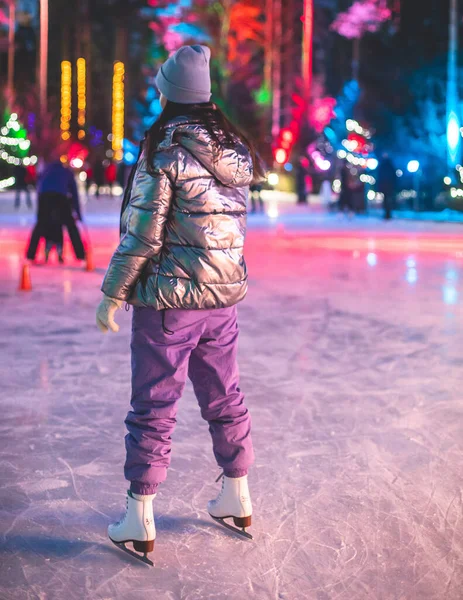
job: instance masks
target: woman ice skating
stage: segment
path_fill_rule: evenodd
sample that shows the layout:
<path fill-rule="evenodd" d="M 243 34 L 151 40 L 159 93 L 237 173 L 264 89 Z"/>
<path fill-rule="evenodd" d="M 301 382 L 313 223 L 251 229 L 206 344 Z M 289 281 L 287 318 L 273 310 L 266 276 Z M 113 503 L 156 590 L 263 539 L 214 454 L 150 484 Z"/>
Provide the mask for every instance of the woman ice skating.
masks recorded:
<path fill-rule="evenodd" d="M 181 48 L 163 64 L 157 76 L 163 111 L 159 119 L 149 130 L 123 202 L 121 218 L 121 241 L 112 258 L 102 286 L 104 297 L 96 311 L 99 329 L 117 331 L 114 315 L 124 302 L 134 305 L 132 339 L 132 408 L 125 421 L 127 427 L 125 476 L 130 482 L 125 516 L 119 523 L 109 526 L 108 533 L 111 540 L 127 551 L 124 544 L 132 541 L 135 550 L 143 553 L 145 562 L 156 537 L 152 502 L 169 466 L 171 446 L 178 401 L 182 394 L 187 376 L 192 380 L 203 418 L 208 421 L 216 460 L 223 472 L 222 491 L 207 505 L 210 516 L 250 538 L 245 530 L 251 523 L 252 508 L 247 479 L 248 469 L 253 462 L 250 417 L 240 388 L 237 361 L 238 326 L 236 304 L 246 296 L 247 278 L 243 247 L 246 225 L 246 205 L 250 184 L 261 171 L 252 146 L 228 121 L 211 101 L 210 50 L 202 45 Z M 235 527 L 225 521 L 232 517 Z"/>

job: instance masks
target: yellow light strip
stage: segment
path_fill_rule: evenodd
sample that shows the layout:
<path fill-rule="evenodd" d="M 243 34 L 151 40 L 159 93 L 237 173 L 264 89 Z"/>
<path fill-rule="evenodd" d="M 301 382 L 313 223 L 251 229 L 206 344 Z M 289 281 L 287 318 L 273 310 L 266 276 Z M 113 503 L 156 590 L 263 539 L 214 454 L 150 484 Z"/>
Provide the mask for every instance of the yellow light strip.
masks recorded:
<path fill-rule="evenodd" d="M 80 128 L 85 127 L 86 117 L 86 62 L 84 58 L 79 58 L 77 61 L 77 92 L 78 124 Z M 78 133 L 79 140 L 85 138 L 85 130 L 80 129 Z"/>
<path fill-rule="evenodd" d="M 124 64 L 118 60 L 114 65 L 112 99 L 112 148 L 115 160 L 122 160 L 123 156 L 124 120 L 124 75 L 125 71 Z"/>
<path fill-rule="evenodd" d="M 70 136 L 71 108 L 72 104 L 71 92 L 72 76 L 71 62 L 67 61 L 61 61 L 61 120 L 60 124 L 61 132 L 61 136 L 63 140 L 68 140 Z"/>

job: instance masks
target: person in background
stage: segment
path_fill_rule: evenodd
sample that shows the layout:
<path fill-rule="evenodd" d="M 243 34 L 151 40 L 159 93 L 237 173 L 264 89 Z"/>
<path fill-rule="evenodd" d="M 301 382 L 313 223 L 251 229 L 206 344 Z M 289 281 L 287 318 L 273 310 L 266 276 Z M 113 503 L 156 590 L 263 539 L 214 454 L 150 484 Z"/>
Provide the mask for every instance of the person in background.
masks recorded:
<path fill-rule="evenodd" d="M 21 192 L 25 192 L 26 197 L 26 201 L 28 208 L 32 208 L 32 204 L 29 187 L 28 186 L 28 172 L 26 167 L 21 163 L 19 165 L 15 165 L 13 170 L 13 174 L 15 179 L 15 208 L 17 211 L 20 207 L 21 199 Z"/>
<path fill-rule="evenodd" d="M 250 187 L 250 192 L 252 208 L 251 211 L 252 213 L 256 213 L 259 207 L 261 212 L 264 212 L 264 205 L 263 200 L 261 195 L 262 187 L 262 182 L 254 182 Z"/>
<path fill-rule="evenodd" d="M 117 170 L 116 166 L 113 161 L 110 161 L 105 170 L 105 178 L 106 182 L 110 189 L 110 194 L 112 197 L 113 193 L 113 186 L 116 181 L 117 177 Z"/>
<path fill-rule="evenodd" d="M 100 195 L 100 188 L 104 185 L 105 181 L 105 172 L 103 164 L 101 160 L 97 159 L 94 164 L 93 172 L 93 176 L 96 187 L 95 195 L 98 199 Z"/>
<path fill-rule="evenodd" d="M 341 170 L 340 176 L 341 184 L 341 190 L 339 198 L 339 208 L 341 213 L 345 213 L 347 209 L 348 214 L 352 216 L 354 214 L 353 199 L 353 190 L 354 186 L 352 174 L 351 173 L 347 162 L 344 163 Z"/>
<path fill-rule="evenodd" d="M 66 225 L 77 260 L 85 260 L 85 252 L 81 237 L 76 225 L 76 220 L 82 220 L 77 188 L 73 172 L 59 161 L 55 161 L 46 167 L 40 178 L 38 186 L 38 203 L 37 222 L 33 230 L 27 252 L 28 260 L 34 260 L 40 239 L 45 237 L 47 261 L 51 249 L 55 246 L 57 250 L 59 261 L 63 263 L 63 238 L 62 227 Z"/>
<path fill-rule="evenodd" d="M 377 182 L 376 187 L 378 192 L 382 193 L 384 197 L 383 201 L 384 217 L 385 220 L 390 220 L 392 217 L 392 210 L 394 202 L 394 198 L 396 191 L 397 179 L 396 170 L 387 152 L 384 152 L 378 167 L 376 176 Z"/>
<path fill-rule="evenodd" d="M 26 183 L 28 186 L 32 186 L 35 190 L 36 189 L 37 183 L 37 170 L 35 165 L 28 165 L 26 169 L 27 169 Z"/>
<path fill-rule="evenodd" d="M 307 179 L 309 162 L 307 158 L 303 156 L 300 159 L 296 167 L 296 178 L 297 202 L 300 204 L 307 204 Z"/>
<path fill-rule="evenodd" d="M 331 206 L 332 200 L 332 185 L 331 181 L 325 179 L 322 183 L 320 190 L 320 198 L 322 205 L 329 208 Z"/>
<path fill-rule="evenodd" d="M 84 166 L 84 171 L 86 175 L 85 185 L 86 191 L 87 201 L 89 198 L 89 191 L 92 184 L 94 180 L 93 171 L 91 164 L 87 162 Z"/>

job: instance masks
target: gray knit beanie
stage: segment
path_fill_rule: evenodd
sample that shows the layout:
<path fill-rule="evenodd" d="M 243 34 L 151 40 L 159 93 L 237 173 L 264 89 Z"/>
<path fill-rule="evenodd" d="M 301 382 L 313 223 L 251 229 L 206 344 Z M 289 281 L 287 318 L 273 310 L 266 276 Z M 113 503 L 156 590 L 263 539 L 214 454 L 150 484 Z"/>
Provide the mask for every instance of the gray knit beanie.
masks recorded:
<path fill-rule="evenodd" d="M 183 104 L 189 104 L 209 102 L 211 95 L 211 84 L 209 63 L 211 53 L 209 47 L 198 45 L 181 47 L 162 65 L 156 77 L 156 84 L 160 92 L 170 101 Z"/>

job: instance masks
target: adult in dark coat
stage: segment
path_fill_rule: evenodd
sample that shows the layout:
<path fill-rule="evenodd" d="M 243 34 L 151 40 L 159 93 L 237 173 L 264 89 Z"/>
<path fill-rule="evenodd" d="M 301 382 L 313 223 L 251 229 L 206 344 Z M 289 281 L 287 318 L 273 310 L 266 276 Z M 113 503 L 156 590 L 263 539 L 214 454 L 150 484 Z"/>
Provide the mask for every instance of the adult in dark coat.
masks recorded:
<path fill-rule="evenodd" d="M 28 207 L 32 209 L 32 204 L 31 200 L 30 191 L 28 185 L 28 172 L 26 168 L 23 164 L 15 165 L 13 172 L 15 180 L 15 208 L 19 210 L 21 199 L 21 192 L 24 191 L 26 196 L 26 202 Z"/>
<path fill-rule="evenodd" d="M 341 190 L 339 198 L 339 210 L 343 213 L 347 210 L 348 213 L 354 213 L 353 190 L 353 185 L 352 176 L 348 165 L 346 161 L 342 167 L 340 175 L 341 185 Z"/>
<path fill-rule="evenodd" d="M 100 194 L 100 189 L 105 183 L 105 170 L 102 161 L 99 159 L 95 161 L 93 168 L 93 176 L 96 187 L 95 197 L 99 198 Z"/>
<path fill-rule="evenodd" d="M 46 260 L 52 247 L 56 246 L 60 262 L 63 262 L 63 239 L 62 226 L 67 227 L 76 258 L 82 261 L 85 257 L 85 251 L 79 231 L 76 225 L 76 220 L 82 220 L 78 194 L 73 172 L 58 161 L 49 165 L 42 174 L 38 187 L 38 206 L 37 223 L 33 230 L 26 257 L 31 260 L 35 259 L 38 245 L 40 238 L 44 237 L 46 244 Z"/>
<path fill-rule="evenodd" d="M 308 159 L 305 157 L 301 157 L 296 166 L 296 182 L 297 200 L 298 204 L 307 204 L 307 185 L 306 178 L 308 174 Z"/>
<path fill-rule="evenodd" d="M 383 201 L 384 215 L 384 219 L 388 220 L 392 218 L 392 211 L 396 189 L 396 185 L 397 179 L 396 170 L 392 162 L 387 153 L 383 153 L 382 158 L 378 167 L 376 177 L 377 182 L 376 186 L 378 192 L 382 193 L 384 197 Z"/>

